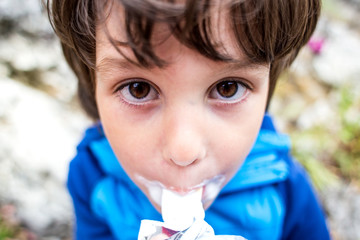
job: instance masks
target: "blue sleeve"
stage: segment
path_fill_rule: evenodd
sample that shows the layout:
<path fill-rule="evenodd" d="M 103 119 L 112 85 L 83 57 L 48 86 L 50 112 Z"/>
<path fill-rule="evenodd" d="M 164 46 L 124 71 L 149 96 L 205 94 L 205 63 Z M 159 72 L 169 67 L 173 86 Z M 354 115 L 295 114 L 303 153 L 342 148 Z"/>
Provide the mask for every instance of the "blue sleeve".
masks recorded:
<path fill-rule="evenodd" d="M 310 240 L 326 240 L 330 238 L 323 210 L 316 196 L 316 194 L 312 187 L 308 177 L 304 169 L 299 164 L 289 160 L 290 170 L 289 179 L 283 183 L 280 187 L 285 199 L 286 209 L 286 213 L 283 228 L 283 235 L 282 239 L 301 240 L 305 239 Z"/>
<path fill-rule="evenodd" d="M 77 155 L 70 164 L 67 186 L 73 201 L 76 221 L 75 224 L 75 239 L 82 240 L 86 239 L 91 240 L 113 240 L 114 238 L 108 226 L 92 212 L 90 205 L 90 197 L 95 185 L 103 175 L 103 174 L 97 164 L 96 160 L 89 151 L 85 149 L 78 150 Z"/>

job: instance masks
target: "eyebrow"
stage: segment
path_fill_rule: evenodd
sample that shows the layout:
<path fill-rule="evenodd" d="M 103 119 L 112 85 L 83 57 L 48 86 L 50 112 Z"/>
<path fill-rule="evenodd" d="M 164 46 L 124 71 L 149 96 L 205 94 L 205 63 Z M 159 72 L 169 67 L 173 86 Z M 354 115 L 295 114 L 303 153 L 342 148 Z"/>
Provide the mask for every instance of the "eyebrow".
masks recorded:
<path fill-rule="evenodd" d="M 242 69 L 256 70 L 262 67 L 268 67 L 268 64 L 266 63 L 260 63 L 252 62 L 248 60 L 244 60 L 246 61 L 237 61 L 228 63 L 223 69 L 223 71 L 234 71 Z"/>
<path fill-rule="evenodd" d="M 96 70 L 102 73 L 103 72 L 105 72 L 113 68 L 124 69 L 131 69 L 137 66 L 125 59 L 122 59 L 105 57 L 99 61 L 99 64 L 96 64 Z"/>
<path fill-rule="evenodd" d="M 115 68 L 119 70 L 131 70 L 135 68 L 141 69 L 144 70 L 150 70 L 156 67 L 154 66 L 147 66 L 137 65 L 125 59 L 115 58 L 109 57 L 105 57 L 98 62 L 100 63 L 96 65 L 96 70 L 100 73 L 105 73 L 111 69 Z M 219 71 L 223 71 L 225 72 L 229 71 L 233 71 L 241 69 L 253 69 L 255 70 L 260 68 L 261 67 L 267 67 L 267 65 L 263 63 L 256 63 L 249 61 L 237 61 L 233 62 L 220 62 L 227 64 Z"/>

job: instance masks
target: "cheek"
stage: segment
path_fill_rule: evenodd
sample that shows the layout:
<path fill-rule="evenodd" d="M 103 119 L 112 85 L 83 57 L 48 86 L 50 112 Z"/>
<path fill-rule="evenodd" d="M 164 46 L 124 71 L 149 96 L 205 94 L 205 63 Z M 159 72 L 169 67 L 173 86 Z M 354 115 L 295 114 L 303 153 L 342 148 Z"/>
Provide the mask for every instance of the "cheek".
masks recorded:
<path fill-rule="evenodd" d="M 111 101 L 107 102 L 102 99 L 98 98 L 99 111 L 100 117 L 104 130 L 106 136 L 114 152 L 125 171 L 132 177 L 137 172 L 143 169 L 145 169 L 150 159 L 154 158 L 154 141 L 151 141 L 152 133 L 144 130 L 145 126 L 141 124 L 137 124 L 129 117 L 129 113 L 118 108 L 118 106 Z"/>
<path fill-rule="evenodd" d="M 248 135 L 248 137 L 239 136 L 241 133 L 236 136 L 229 136 L 228 141 L 224 140 L 218 148 L 217 153 L 217 158 L 218 164 L 222 166 L 222 168 L 237 170 L 241 165 L 246 158 L 251 149 L 253 145 L 254 139 L 253 137 Z"/>
<path fill-rule="evenodd" d="M 154 149 L 154 143 L 151 139 L 151 135 L 149 131 L 145 131 L 141 128 L 132 126 L 132 124 L 125 121 L 120 124 L 115 126 L 111 124 L 107 124 L 107 122 L 103 121 L 105 133 L 110 143 L 115 154 L 123 167 L 127 173 L 131 176 L 135 174 L 136 172 L 143 171 L 149 167 L 149 162 L 153 159 L 155 154 Z"/>
<path fill-rule="evenodd" d="M 262 121 L 262 116 L 255 118 L 251 118 L 251 121 L 247 119 L 240 118 L 233 122 L 227 122 L 223 127 L 221 131 L 217 130 L 216 137 L 216 141 L 212 147 L 216 150 L 216 156 L 218 167 L 220 164 L 222 169 L 228 170 L 233 173 L 237 171 L 237 170 L 242 164 L 251 150 L 257 137 Z"/>

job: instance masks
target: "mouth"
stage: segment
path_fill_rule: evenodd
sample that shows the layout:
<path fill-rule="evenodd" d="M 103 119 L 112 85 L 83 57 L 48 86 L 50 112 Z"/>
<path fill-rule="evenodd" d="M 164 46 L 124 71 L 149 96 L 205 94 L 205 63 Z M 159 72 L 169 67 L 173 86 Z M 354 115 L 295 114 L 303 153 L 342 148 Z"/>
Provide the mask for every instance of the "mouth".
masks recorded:
<path fill-rule="evenodd" d="M 173 192 L 181 196 L 184 196 L 199 190 L 200 188 L 202 191 L 202 204 L 205 205 L 210 202 L 214 200 L 219 193 L 225 181 L 225 176 L 221 175 L 216 176 L 208 179 L 203 180 L 200 184 L 195 185 L 191 187 L 185 188 L 174 187 L 174 186 L 167 187 L 162 183 L 158 181 L 153 180 L 149 180 L 140 175 L 136 175 L 137 180 L 143 184 L 147 189 L 149 193 L 150 197 L 157 205 L 161 206 L 162 194 L 164 190 L 168 190 Z"/>

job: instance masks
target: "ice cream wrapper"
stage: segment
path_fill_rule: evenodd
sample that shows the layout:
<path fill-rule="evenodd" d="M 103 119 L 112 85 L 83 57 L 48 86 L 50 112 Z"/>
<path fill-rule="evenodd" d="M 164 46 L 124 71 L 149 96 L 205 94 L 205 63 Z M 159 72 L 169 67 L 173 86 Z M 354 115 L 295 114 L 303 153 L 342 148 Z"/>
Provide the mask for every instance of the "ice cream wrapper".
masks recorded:
<path fill-rule="evenodd" d="M 246 239 L 240 236 L 222 235 L 215 235 L 213 230 L 211 226 L 203 220 L 195 220 L 193 224 L 188 228 L 184 230 L 180 231 L 176 231 L 169 229 L 165 227 L 163 222 L 148 220 L 143 220 L 141 223 L 140 232 L 139 230 L 138 240 L 183 240 L 244 240 Z"/>
<path fill-rule="evenodd" d="M 166 240 L 164 239 L 173 240 L 210 240 L 221 239 L 236 240 L 242 240 L 245 238 L 238 236 L 221 235 L 215 236 L 213 228 L 204 220 L 205 214 L 201 200 L 202 196 L 202 188 L 185 195 L 180 195 L 164 188 L 162 194 L 162 215 L 164 222 L 148 220 L 142 220 L 138 237 L 138 240 Z"/>

